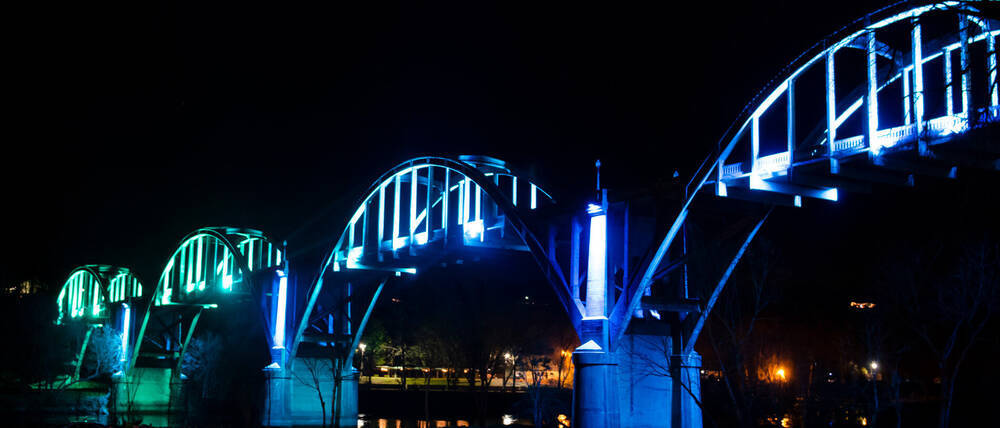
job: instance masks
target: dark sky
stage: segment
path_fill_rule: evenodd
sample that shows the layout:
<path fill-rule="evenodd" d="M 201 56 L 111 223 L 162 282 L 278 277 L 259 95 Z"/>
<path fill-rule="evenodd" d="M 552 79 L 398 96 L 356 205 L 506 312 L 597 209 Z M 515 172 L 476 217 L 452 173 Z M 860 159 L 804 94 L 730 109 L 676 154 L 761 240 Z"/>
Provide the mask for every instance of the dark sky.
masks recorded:
<path fill-rule="evenodd" d="M 364 188 L 387 168 L 414 155 L 486 154 L 505 159 L 560 195 L 573 195 L 591 188 L 594 158 L 603 159 L 605 183 L 622 190 L 696 166 L 753 94 L 789 61 L 824 36 L 886 2 L 837 1 L 836 6 L 819 11 L 811 1 L 650 3 L 641 5 L 532 2 L 434 4 L 296 5 L 288 3 L 217 5 L 143 2 L 46 4 L 11 12 L 5 54 L 5 135 L 0 166 L 5 191 L 6 243 L 0 265 L 1 280 L 36 277 L 57 286 L 72 267 L 88 262 L 133 266 L 147 282 L 152 282 L 181 236 L 202 225 L 234 225 L 258 228 L 277 239 L 288 238 L 291 248 L 329 243 Z"/>

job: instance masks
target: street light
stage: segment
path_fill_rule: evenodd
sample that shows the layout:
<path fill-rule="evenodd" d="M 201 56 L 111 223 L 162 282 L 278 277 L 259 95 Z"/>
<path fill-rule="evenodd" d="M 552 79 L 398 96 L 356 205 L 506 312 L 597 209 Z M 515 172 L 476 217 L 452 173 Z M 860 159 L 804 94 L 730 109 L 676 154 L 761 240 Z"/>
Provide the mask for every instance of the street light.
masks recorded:
<path fill-rule="evenodd" d="M 360 349 L 361 353 L 361 370 L 362 376 L 365 370 L 366 366 L 366 364 L 364 354 L 366 347 L 367 346 L 363 343 L 359 343 L 358 348 Z M 371 375 L 369 375 L 369 385 L 371 382 Z"/>
<path fill-rule="evenodd" d="M 873 370 L 877 370 L 878 368 L 878 364 L 876 361 L 872 361 L 870 364 L 870 366 L 872 369 Z"/>

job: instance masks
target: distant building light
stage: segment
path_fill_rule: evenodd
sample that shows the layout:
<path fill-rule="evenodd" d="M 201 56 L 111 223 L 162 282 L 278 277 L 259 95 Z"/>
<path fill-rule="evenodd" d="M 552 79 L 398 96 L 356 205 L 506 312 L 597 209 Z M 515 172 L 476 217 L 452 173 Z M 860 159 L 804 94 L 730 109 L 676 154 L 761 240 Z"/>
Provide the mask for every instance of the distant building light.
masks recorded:
<path fill-rule="evenodd" d="M 851 301 L 850 306 L 852 309 L 865 310 L 873 309 L 876 305 L 875 303 L 871 302 L 859 302 Z"/>

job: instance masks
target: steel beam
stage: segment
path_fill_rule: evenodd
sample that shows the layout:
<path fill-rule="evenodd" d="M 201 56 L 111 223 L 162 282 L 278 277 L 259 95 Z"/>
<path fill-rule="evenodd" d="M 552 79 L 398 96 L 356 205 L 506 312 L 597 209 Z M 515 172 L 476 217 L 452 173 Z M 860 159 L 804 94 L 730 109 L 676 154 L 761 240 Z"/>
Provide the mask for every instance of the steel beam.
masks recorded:
<path fill-rule="evenodd" d="M 352 362 L 355 351 L 359 345 L 359 344 L 376 303 L 388 279 L 389 278 L 383 278 L 377 287 L 356 332 L 354 333 L 350 348 L 341 365 L 341 367 L 348 367 Z"/>
<path fill-rule="evenodd" d="M 183 363 L 183 359 L 185 355 L 197 324 L 204 310 L 205 307 L 199 306 L 197 311 L 190 324 L 179 354 L 176 364 L 175 370 L 173 375 L 179 378 L 181 373 L 181 368 Z"/>
<path fill-rule="evenodd" d="M 866 112 L 866 130 L 865 137 L 872 154 L 877 155 L 882 148 L 876 140 L 876 136 L 879 125 L 878 116 L 878 95 L 877 66 L 876 39 L 874 30 L 869 30 L 867 34 L 867 94 L 865 98 Z"/>
<path fill-rule="evenodd" d="M 684 351 L 682 355 L 689 355 L 693 350 L 694 346 L 706 320 L 729 278 L 741 259 L 746 250 L 765 222 L 773 210 L 773 208 L 768 210 L 749 233 L 713 290 L 706 304 L 704 309 L 700 314 L 684 347 Z"/>
<path fill-rule="evenodd" d="M 971 121 L 973 118 L 970 112 L 971 71 L 969 65 L 969 54 L 968 31 L 969 21 L 964 13 L 959 15 L 960 60 L 961 74 L 961 94 L 962 112 L 965 113 L 967 119 Z"/>

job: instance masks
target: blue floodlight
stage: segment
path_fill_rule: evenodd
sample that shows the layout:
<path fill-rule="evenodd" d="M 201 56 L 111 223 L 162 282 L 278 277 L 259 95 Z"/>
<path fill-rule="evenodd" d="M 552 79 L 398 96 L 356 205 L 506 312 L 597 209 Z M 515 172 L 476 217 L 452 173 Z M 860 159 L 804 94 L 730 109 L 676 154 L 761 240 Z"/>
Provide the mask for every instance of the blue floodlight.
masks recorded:
<path fill-rule="evenodd" d="M 279 277 L 278 296 L 276 315 L 275 317 L 274 340 L 275 348 L 284 348 L 285 328 L 285 316 L 287 297 L 286 288 L 287 290 L 287 277 L 282 270 L 276 270 Z"/>
<path fill-rule="evenodd" d="M 478 238 L 483 234 L 484 230 L 483 220 L 475 220 L 466 222 L 463 226 L 465 236 L 471 239 Z"/>

